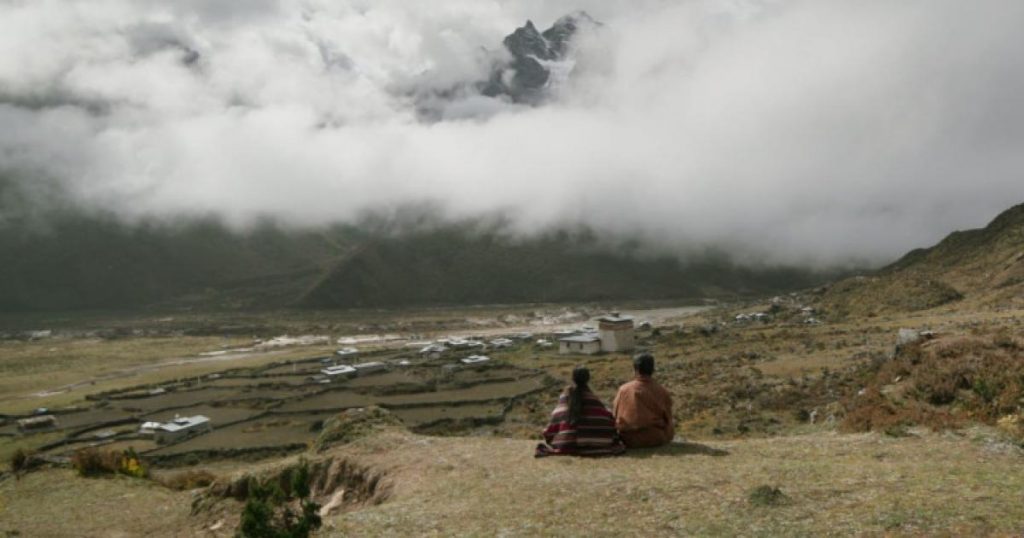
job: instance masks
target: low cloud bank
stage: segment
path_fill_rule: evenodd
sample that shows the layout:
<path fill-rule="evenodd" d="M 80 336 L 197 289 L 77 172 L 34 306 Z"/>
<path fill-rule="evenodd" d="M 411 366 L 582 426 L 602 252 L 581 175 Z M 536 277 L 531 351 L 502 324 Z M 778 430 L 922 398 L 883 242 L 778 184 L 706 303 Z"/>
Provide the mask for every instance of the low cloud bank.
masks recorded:
<path fill-rule="evenodd" d="M 806 1 L 572 2 L 447 0 L 442 2 L 290 0 L 228 1 L 44 0 L 0 3 L 0 167 L 10 173 L 56 179 L 82 205 L 116 211 L 126 219 L 216 214 L 241 227 L 268 216 L 298 227 L 353 220 L 367 212 L 428 201 L 455 219 L 503 213 L 523 234 L 576 223 L 621 236 L 639 237 L 663 251 L 683 253 L 711 245 L 750 262 L 831 265 L 859 262 L 882 263 L 911 248 L 932 243 L 953 229 L 980 226 L 1004 208 L 1024 200 L 1024 62 L 1020 61 L 1019 30 L 1024 4 L 1007 0 L 975 3 L 946 0 L 851 3 Z M 504 55 L 501 39 L 530 18 L 541 28 L 583 6 L 602 26 L 579 34 L 569 58 L 555 66 L 547 101 L 529 107 L 482 95 L 474 84 L 487 78 Z"/>

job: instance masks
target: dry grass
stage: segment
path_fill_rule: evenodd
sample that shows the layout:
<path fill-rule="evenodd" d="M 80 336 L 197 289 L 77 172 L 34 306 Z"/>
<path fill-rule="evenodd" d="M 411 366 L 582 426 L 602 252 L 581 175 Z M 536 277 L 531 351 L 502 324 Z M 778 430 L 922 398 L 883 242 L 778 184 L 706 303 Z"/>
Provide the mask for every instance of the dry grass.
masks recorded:
<path fill-rule="evenodd" d="M 943 335 L 989 337 L 991 352 L 1006 354 L 1022 328 L 1022 311 L 940 309 L 810 326 L 726 326 L 721 332 L 705 337 L 695 327 L 729 318 L 712 311 L 646 344 L 658 358 L 658 376 L 676 398 L 680 434 L 703 441 L 664 452 L 655 451 L 613 460 L 532 459 L 533 438 L 546 419 L 560 386 L 515 405 L 504 424 L 479 428 L 474 433 L 513 437 L 435 437 L 385 433 L 329 450 L 387 472 L 395 492 L 390 502 L 328 518 L 326 535 L 357 535 L 630 534 L 641 528 L 659 534 L 718 535 L 806 535 L 829 534 L 963 535 L 1020 533 L 1024 512 L 1019 496 L 1024 484 L 1021 451 L 984 429 L 982 435 L 920 433 L 898 438 L 877 434 L 836 435 L 829 425 L 802 423 L 794 411 L 822 410 L 864 386 L 852 373 L 892 350 L 898 327 L 934 328 Z M 10 480 L 0 483 L 0 531 L 18 529 L 26 536 L 193 535 L 216 521 L 187 519 L 189 496 L 113 479 L 86 486 L 63 471 L 41 470 L 22 479 L 23 487 Z M 70 364 L 69 379 L 87 375 L 110 352 L 117 356 L 112 370 L 146 364 L 218 347 L 223 339 L 185 338 L 177 344 L 150 338 L 128 338 L 98 345 L 90 355 Z M 608 403 L 618 385 L 632 376 L 628 354 L 564 358 L 527 347 L 494 356 L 522 367 L 541 368 L 562 379 L 580 362 L 591 366 L 594 389 Z M 113 379 L 46 402 L 17 401 L 32 407 L 116 386 L 214 371 L 234 366 L 227 361 L 152 370 L 133 378 Z M 60 522 L 36 520 L 63 507 L 75 514 L 79 509 L 61 488 L 110 498 L 88 504 L 107 523 L 86 525 L 82 534 Z M 46 343 L 34 342 L 14 356 L 0 351 L 0 365 L 11 361 L 29 369 L 13 374 L 24 380 L 41 371 L 32 362 L 46 357 Z M 788 500 L 777 505 L 753 506 L 749 494 L 760 486 L 778 487 Z M 125 512 L 123 493 L 138 495 L 139 510 L 163 521 L 141 523 Z M 871 412 L 884 415 L 893 395 L 914 398 L 917 378 L 895 394 L 888 389 Z M 161 515 L 150 502 L 161 499 L 180 503 Z M 238 514 L 230 514 L 221 530 L 205 534 L 227 536 Z M 246 464 L 228 462 L 214 472 L 222 477 Z M 288 352 L 307 357 L 321 350 L 302 347 Z M 283 358 L 275 356 L 239 360 L 249 364 Z M 728 451 L 728 455 L 713 458 L 704 447 Z M 9 439 L 0 443 L 0 452 L 16 449 Z M 951 373 L 958 362 L 952 350 L 947 357 Z M 921 372 L 921 394 L 928 388 L 928 375 Z M 148 355 L 133 355 L 155 342 Z M 48 492 L 39 481 L 60 485 Z M 3 413 L 11 401 L 0 401 Z"/>
<path fill-rule="evenodd" d="M 925 425 L 935 428 L 946 428 L 974 421 L 995 424 L 1000 418 L 1020 413 L 1024 398 L 1024 348 L 1014 335 L 1004 329 L 989 335 L 948 337 L 924 343 L 907 346 L 893 359 L 880 361 L 866 368 L 863 393 L 846 397 L 845 405 L 849 411 L 843 422 L 844 429 L 852 431 L 882 430 L 898 426 Z"/>
<path fill-rule="evenodd" d="M 390 499 L 379 506 L 364 506 L 327 517 L 321 536 L 564 535 L 612 536 L 636 534 L 782 536 L 831 535 L 1015 535 L 1021 533 L 1024 509 L 1019 497 L 1024 485 L 1024 473 L 1015 472 L 1024 461 L 1021 450 L 1004 442 L 993 430 L 980 428 L 957 434 L 921 433 L 897 439 L 877 434 L 822 434 L 762 439 L 680 443 L 666 448 L 638 451 L 613 459 L 532 458 L 533 441 L 475 437 L 426 437 L 398 431 L 386 431 L 325 453 L 385 472 Z M 50 469 L 0 483 L 0 531 L 19 531 L 24 536 L 230 536 L 238 514 L 225 512 L 189 517 L 192 496 L 144 481 L 125 479 L 87 480 L 74 477 L 70 471 Z M 785 502 L 754 503 L 751 496 L 761 485 L 779 489 Z M 237 511 L 241 504 L 229 502 L 223 508 Z M 215 532 L 208 529 L 218 521 L 225 521 Z"/>
<path fill-rule="evenodd" d="M 7 467 L 18 450 L 30 453 L 35 452 L 37 448 L 51 442 L 58 441 L 65 436 L 60 432 L 47 432 L 24 437 L 20 436 L 12 437 L 0 437 L 0 462 Z"/>
<path fill-rule="evenodd" d="M 87 394 L 169 380 L 199 376 L 235 367 L 256 366 L 295 357 L 305 357 L 319 353 L 328 354 L 334 350 L 329 347 L 303 347 L 236 357 L 231 356 L 198 362 L 182 362 L 197 359 L 198 353 L 217 350 L 223 346 L 234 347 L 251 344 L 251 340 L 198 337 L 153 338 L 138 337 L 111 340 L 81 339 L 30 342 L 0 341 L 0 413 L 26 413 L 37 407 L 58 407 L 79 403 Z M 56 391 L 52 394 L 39 396 L 37 392 Z"/>
<path fill-rule="evenodd" d="M 201 469 L 197 470 L 193 469 L 163 476 L 156 478 L 158 482 L 171 489 L 181 491 L 207 487 L 216 481 L 217 476 L 209 471 Z"/>
<path fill-rule="evenodd" d="M 327 519 L 328 535 L 392 536 L 467 535 L 630 535 L 640 532 L 681 535 L 811 535 L 894 534 L 899 535 L 1020 533 L 1024 508 L 1019 499 L 1024 473 L 1010 472 L 1024 461 L 1019 450 L 1005 449 L 990 438 L 943 435 L 896 439 L 875 435 L 820 435 L 681 445 L 639 452 L 615 459 L 532 458 L 532 442 L 487 438 L 429 438 L 394 434 L 359 442 L 346 450 L 389 471 L 395 489 L 390 502 Z M 770 507 L 751 505 L 750 491 L 767 483 L 779 488 L 789 500 Z M 727 452 L 716 457 L 711 451 Z"/>
<path fill-rule="evenodd" d="M 73 471 L 64 469 L 48 469 L 27 474 L 17 481 L 11 479 L 0 482 L 0 535 L 15 531 L 26 537 L 63 537 L 200 536 L 189 517 L 190 493 L 173 491 L 149 481 L 120 477 L 101 480 L 91 480 L 76 477 Z"/>

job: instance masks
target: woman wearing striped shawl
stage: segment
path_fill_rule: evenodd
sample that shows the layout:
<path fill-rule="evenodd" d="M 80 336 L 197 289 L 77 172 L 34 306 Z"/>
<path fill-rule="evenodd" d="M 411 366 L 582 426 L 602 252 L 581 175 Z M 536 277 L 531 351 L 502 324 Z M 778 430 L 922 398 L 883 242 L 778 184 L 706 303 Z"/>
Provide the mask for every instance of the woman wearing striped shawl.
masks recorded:
<path fill-rule="evenodd" d="M 542 433 L 547 444 L 539 444 L 536 449 L 535 456 L 562 455 L 599 456 L 623 454 L 625 447 L 617 435 L 613 416 L 596 395 L 592 393 L 588 386 L 590 375 L 588 368 L 580 366 L 575 368 L 572 375 L 573 385 L 566 388 L 560 396 L 559 401 L 553 412 L 548 426 Z"/>

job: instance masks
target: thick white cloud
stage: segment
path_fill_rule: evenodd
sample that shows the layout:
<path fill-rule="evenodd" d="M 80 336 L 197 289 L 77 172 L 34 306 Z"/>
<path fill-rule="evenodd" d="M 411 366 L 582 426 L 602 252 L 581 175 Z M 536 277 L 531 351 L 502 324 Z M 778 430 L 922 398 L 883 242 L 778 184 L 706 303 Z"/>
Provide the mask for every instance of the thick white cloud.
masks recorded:
<path fill-rule="evenodd" d="M 977 226 L 1024 197 L 1024 65 L 1021 59 L 1024 4 L 1014 1 L 913 0 L 852 2 L 822 1 L 645 2 L 324 0 L 228 1 L 36 0 L 0 2 L 0 166 L 59 178 L 82 202 L 116 210 L 127 218 L 216 212 L 241 225 L 267 214 L 301 226 L 353 218 L 366 209 L 437 200 L 455 217 L 507 212 L 524 232 L 575 221 L 622 234 L 637 234 L 672 252 L 713 245 L 755 261 L 831 264 L 857 259 L 877 262 L 934 241 L 952 229 Z M 553 102 L 532 109 L 476 95 L 465 83 L 485 79 L 502 37 L 528 18 L 545 28 L 560 15 L 584 7 L 605 26 L 580 38 L 571 78 L 555 89 Z M 425 104 L 442 108 L 428 122 L 421 113 Z"/>

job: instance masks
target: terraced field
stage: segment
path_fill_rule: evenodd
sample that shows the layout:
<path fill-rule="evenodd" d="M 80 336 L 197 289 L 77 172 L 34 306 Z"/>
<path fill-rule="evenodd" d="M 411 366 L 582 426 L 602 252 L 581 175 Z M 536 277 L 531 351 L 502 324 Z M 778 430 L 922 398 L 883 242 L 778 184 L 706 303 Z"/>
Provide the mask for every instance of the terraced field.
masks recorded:
<path fill-rule="evenodd" d="M 60 438 L 43 447 L 43 452 L 54 457 L 66 457 L 82 447 L 134 448 L 137 452 L 156 457 L 179 457 L 192 452 L 234 454 L 248 451 L 300 449 L 315 440 L 325 420 L 346 409 L 375 405 L 388 408 L 410 428 L 451 424 L 489 424 L 501 421 L 512 400 L 551 387 L 553 380 L 541 371 L 512 366 L 499 360 L 471 366 L 463 365 L 455 358 L 427 360 L 392 350 L 383 351 L 362 360 L 384 362 L 386 369 L 349 378 L 326 379 L 318 374 L 328 359 L 319 356 L 295 359 L 254 368 L 228 370 L 159 384 L 129 387 L 88 396 L 88 405 L 48 411 L 58 417 Z M 143 421 L 167 422 L 177 417 L 201 415 L 209 417 L 213 430 L 169 445 L 158 445 L 152 438 L 138 432 Z M 13 421 L 0 429 L 0 435 L 19 436 Z"/>

